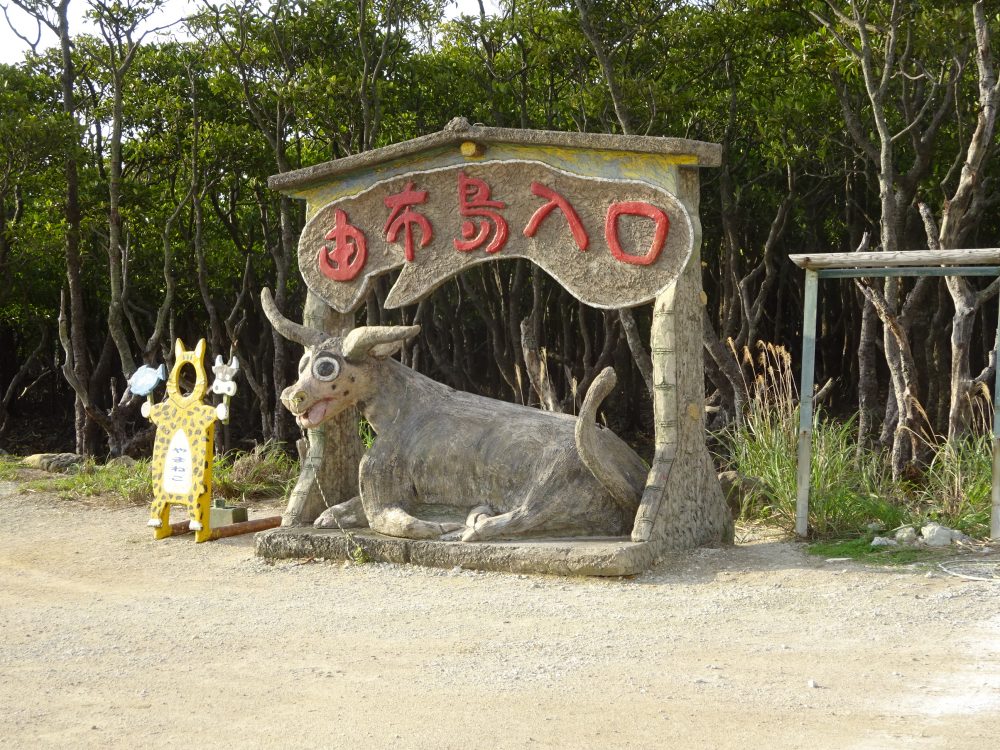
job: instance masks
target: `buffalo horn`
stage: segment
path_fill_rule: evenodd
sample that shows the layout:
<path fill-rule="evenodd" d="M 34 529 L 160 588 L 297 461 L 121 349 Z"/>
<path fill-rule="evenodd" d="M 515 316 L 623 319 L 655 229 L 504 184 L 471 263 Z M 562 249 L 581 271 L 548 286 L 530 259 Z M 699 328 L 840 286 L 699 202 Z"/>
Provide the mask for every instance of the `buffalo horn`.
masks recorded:
<path fill-rule="evenodd" d="M 388 345 L 400 343 L 416 335 L 421 330 L 419 325 L 411 326 L 373 326 L 356 328 L 349 333 L 344 340 L 343 353 L 345 358 L 350 361 L 357 361 L 363 358 L 374 348 L 381 345 Z"/>
<path fill-rule="evenodd" d="M 329 337 L 322 332 L 294 322 L 285 317 L 278 309 L 269 289 L 265 287 L 261 292 L 261 303 L 266 316 L 276 331 L 285 338 L 308 347 L 320 345 Z"/>

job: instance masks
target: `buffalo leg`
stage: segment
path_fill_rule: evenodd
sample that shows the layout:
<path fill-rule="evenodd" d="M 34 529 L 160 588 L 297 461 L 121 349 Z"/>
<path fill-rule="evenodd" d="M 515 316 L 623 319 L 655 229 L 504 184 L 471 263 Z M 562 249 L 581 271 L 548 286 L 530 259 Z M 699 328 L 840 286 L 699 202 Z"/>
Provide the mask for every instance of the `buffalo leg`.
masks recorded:
<path fill-rule="evenodd" d="M 462 536 L 462 542 L 482 541 L 504 537 L 514 537 L 538 530 L 564 510 L 551 502 L 552 491 L 545 482 L 531 488 L 522 503 L 512 511 L 493 516 L 482 514 L 470 514 L 470 522 Z"/>
<path fill-rule="evenodd" d="M 440 523 L 425 521 L 413 516 L 405 509 L 416 501 L 416 496 L 411 479 L 399 464 L 397 456 L 384 456 L 377 450 L 378 441 L 372 450 L 363 457 L 359 469 L 359 483 L 364 511 L 372 530 L 388 536 L 416 539 L 436 539 L 447 533 L 463 527 L 461 523 Z"/>
<path fill-rule="evenodd" d="M 330 507 L 323 511 L 313 524 L 317 528 L 365 528 L 369 526 L 369 522 L 359 495 L 349 500 Z"/>

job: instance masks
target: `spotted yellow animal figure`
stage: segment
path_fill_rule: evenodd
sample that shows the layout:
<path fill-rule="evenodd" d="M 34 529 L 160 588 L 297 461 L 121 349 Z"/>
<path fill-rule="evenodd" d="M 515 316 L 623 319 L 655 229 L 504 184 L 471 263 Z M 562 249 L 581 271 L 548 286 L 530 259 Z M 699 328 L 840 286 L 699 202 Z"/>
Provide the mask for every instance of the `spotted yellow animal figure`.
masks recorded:
<path fill-rule="evenodd" d="M 156 540 L 171 535 L 169 518 L 171 505 L 187 506 L 190 518 L 190 528 L 195 531 L 195 542 L 203 542 L 210 538 L 211 471 L 214 446 L 214 423 L 218 415 L 217 408 L 201 402 L 208 388 L 204 365 L 205 339 L 200 340 L 194 350 L 186 350 L 182 341 L 178 338 L 175 344 L 175 362 L 166 384 L 166 399 L 152 406 L 144 405 L 143 412 L 157 427 L 153 456 L 153 500 L 149 525 L 154 528 Z M 188 366 L 192 367 L 196 376 L 194 387 L 187 395 L 182 394 L 179 382 L 181 371 Z"/>

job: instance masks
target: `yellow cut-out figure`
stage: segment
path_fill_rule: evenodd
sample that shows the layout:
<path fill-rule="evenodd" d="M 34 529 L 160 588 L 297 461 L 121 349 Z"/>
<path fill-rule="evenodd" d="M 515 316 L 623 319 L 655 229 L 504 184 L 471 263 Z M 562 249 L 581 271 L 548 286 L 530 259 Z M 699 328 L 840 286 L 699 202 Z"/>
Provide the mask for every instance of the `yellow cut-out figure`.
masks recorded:
<path fill-rule="evenodd" d="M 148 403 L 143 406 L 143 412 L 157 427 L 152 463 L 153 481 L 153 499 L 149 526 L 154 527 L 156 540 L 171 535 L 170 519 L 170 505 L 182 505 L 188 508 L 191 529 L 195 531 L 195 542 L 207 541 L 211 536 L 210 521 L 211 476 L 214 445 L 214 422 L 218 415 L 217 408 L 201 402 L 208 388 L 204 366 L 205 340 L 200 340 L 194 350 L 186 350 L 182 341 L 178 338 L 175 344 L 175 362 L 166 384 L 166 399 L 150 407 Z M 180 370 L 189 365 L 195 370 L 196 381 L 190 393 L 183 396 L 179 384 Z"/>

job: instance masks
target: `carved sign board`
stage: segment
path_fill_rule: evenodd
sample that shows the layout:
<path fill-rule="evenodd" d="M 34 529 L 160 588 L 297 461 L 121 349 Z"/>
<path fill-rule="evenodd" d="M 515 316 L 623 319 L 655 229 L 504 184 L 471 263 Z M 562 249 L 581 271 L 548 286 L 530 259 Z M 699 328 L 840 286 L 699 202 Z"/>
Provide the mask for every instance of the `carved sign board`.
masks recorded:
<path fill-rule="evenodd" d="M 308 286 L 338 312 L 352 312 L 366 297 L 373 279 L 388 271 L 403 268 L 385 303 L 391 309 L 418 301 L 454 275 L 478 263 L 507 258 L 530 258 L 585 304 L 601 308 L 630 307 L 650 301 L 674 281 L 687 264 L 695 243 L 691 217 L 682 203 L 667 190 L 641 181 L 578 176 L 536 161 L 504 159 L 409 172 L 381 181 L 358 193 L 331 202 L 317 211 L 304 228 L 299 243 L 299 265 Z"/>

